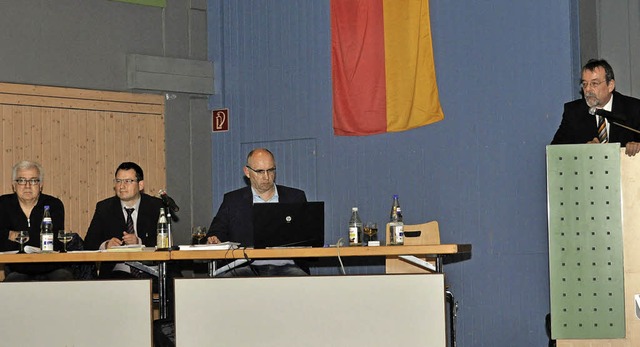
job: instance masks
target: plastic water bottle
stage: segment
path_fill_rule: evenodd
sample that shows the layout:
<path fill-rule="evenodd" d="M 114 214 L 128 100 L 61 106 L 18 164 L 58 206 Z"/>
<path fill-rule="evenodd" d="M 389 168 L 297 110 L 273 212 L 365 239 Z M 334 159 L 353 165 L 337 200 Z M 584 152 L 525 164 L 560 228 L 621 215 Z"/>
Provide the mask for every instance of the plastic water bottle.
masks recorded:
<path fill-rule="evenodd" d="M 393 202 L 390 214 L 390 220 L 389 227 L 390 231 L 389 235 L 390 237 L 389 244 L 392 245 L 404 245 L 404 227 L 402 214 L 400 205 L 398 195 L 393 195 Z"/>
<path fill-rule="evenodd" d="M 157 239 L 156 250 L 165 250 L 169 249 L 168 225 L 168 224 L 164 208 L 160 208 L 160 213 L 157 225 Z"/>
<path fill-rule="evenodd" d="M 43 218 L 41 224 L 40 240 L 41 242 L 41 251 L 45 253 L 54 251 L 54 239 L 53 226 L 51 217 L 50 212 L 50 205 L 44 206 L 44 211 Z"/>
<path fill-rule="evenodd" d="M 353 206 L 352 210 L 352 214 L 349 223 L 349 246 L 362 245 L 363 228 L 363 224 L 358 213 L 358 208 Z"/>

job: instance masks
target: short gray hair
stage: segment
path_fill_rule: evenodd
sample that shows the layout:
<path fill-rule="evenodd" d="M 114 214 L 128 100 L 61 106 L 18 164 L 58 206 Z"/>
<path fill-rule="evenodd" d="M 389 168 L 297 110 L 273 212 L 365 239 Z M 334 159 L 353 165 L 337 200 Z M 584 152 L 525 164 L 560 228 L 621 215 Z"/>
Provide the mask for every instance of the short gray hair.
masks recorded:
<path fill-rule="evenodd" d="M 20 170 L 36 169 L 38 171 L 39 179 L 41 183 L 44 181 L 44 171 L 42 167 L 39 163 L 32 161 L 28 161 L 24 160 L 26 161 L 21 161 L 17 163 L 13 166 L 12 173 L 12 181 L 15 181 L 17 178 L 17 172 Z"/>

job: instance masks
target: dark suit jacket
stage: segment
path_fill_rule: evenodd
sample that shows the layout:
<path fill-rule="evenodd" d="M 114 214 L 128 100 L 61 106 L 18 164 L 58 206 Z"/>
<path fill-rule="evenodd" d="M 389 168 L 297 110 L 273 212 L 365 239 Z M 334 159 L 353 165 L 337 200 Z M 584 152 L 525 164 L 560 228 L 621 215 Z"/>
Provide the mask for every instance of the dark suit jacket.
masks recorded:
<path fill-rule="evenodd" d="M 552 144 L 582 144 L 592 140 L 597 134 L 596 118 L 588 113 L 589 109 L 584 99 L 579 99 L 565 104 L 561 123 L 551 143 Z M 640 130 L 640 100 L 626 96 L 614 91 L 613 96 L 612 113 L 623 116 L 627 119 L 617 122 L 635 129 Z M 640 135 L 610 122 L 609 143 L 619 143 L 624 147 L 628 141 L 640 142 Z"/>
<path fill-rule="evenodd" d="M 243 246 L 253 247 L 253 222 L 252 213 L 253 197 L 251 189 L 249 186 L 236 190 L 225 194 L 221 205 L 209 228 L 207 236 L 215 235 L 223 242 L 229 241 L 238 242 Z M 277 185 L 277 189 L 280 203 L 286 203 L 307 202 L 305 193 L 301 190 L 284 186 Z"/>
<path fill-rule="evenodd" d="M 117 196 L 115 196 L 98 202 L 91 222 L 85 238 L 85 249 L 92 250 L 97 250 L 103 242 L 114 237 L 121 238 L 123 231 L 127 230 L 126 222 L 120 200 Z M 136 225 L 136 229 L 139 237 L 144 245 L 151 247 L 156 245 L 156 229 L 160 208 L 164 207 L 161 199 L 141 193 L 141 198 Z M 102 263 L 100 269 L 101 278 L 112 270 L 116 263 Z"/>
<path fill-rule="evenodd" d="M 251 189 L 249 186 L 236 190 L 225 194 L 221 205 L 208 230 L 207 236 L 217 236 L 221 242 L 231 241 L 238 242 L 244 247 L 252 247 L 254 243 L 253 240 L 253 220 L 252 213 L 253 197 Z M 304 191 L 298 189 L 277 185 L 278 197 L 280 203 L 287 203 L 306 202 L 307 200 Z M 295 263 L 308 273 L 308 267 L 304 261 L 296 258 Z"/>

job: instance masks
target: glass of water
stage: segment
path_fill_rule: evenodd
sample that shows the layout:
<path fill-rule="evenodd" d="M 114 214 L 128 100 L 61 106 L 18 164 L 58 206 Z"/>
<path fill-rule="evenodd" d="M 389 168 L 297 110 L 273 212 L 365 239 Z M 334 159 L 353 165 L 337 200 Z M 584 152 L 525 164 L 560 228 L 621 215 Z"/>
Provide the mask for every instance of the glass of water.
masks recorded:
<path fill-rule="evenodd" d="M 18 253 L 22 254 L 25 253 L 24 248 L 25 243 L 28 242 L 29 238 L 29 231 L 27 230 L 17 231 L 16 241 L 20 244 L 20 249 Z"/>
<path fill-rule="evenodd" d="M 367 246 L 369 241 L 376 241 L 378 240 L 377 236 L 378 230 L 377 223 L 372 222 L 368 222 L 364 225 L 363 230 L 363 246 Z"/>
<path fill-rule="evenodd" d="M 207 227 L 201 226 L 194 226 L 192 229 L 192 245 L 202 244 L 201 243 L 202 239 L 206 237 L 207 231 Z"/>
<path fill-rule="evenodd" d="M 64 249 L 59 252 L 63 253 L 67 253 L 67 244 L 73 237 L 73 232 L 68 230 L 59 230 L 58 233 L 57 237 L 59 241 L 63 243 L 64 247 L 62 248 Z"/>

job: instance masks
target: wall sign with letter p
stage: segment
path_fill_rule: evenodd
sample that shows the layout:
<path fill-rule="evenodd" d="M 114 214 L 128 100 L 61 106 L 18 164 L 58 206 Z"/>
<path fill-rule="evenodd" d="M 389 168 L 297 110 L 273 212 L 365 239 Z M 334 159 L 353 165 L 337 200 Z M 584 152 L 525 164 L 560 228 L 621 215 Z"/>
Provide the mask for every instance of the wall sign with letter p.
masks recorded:
<path fill-rule="evenodd" d="M 229 111 L 226 107 L 225 109 L 212 110 L 212 132 L 229 131 Z"/>

